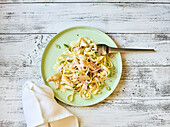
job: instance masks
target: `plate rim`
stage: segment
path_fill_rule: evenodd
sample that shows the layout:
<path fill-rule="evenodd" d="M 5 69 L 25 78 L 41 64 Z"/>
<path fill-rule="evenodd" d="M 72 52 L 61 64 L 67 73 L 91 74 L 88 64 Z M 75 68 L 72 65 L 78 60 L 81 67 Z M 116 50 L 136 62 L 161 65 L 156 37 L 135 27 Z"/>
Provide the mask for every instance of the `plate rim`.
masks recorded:
<path fill-rule="evenodd" d="M 61 36 L 59 35 L 71 29 L 81 28 L 90 29 L 97 31 L 104 34 L 105 35 L 111 39 L 112 41 L 116 46 L 117 48 L 117 45 L 113 39 L 108 35 L 104 32 L 96 28 L 87 26 L 73 26 L 75 27 L 70 27 L 63 30 L 62 30 L 55 35 L 47 44 L 45 47 L 45 50 L 44 48 L 43 53 L 41 59 L 41 75 L 45 85 L 46 85 L 51 88 L 53 90 L 52 88 L 48 85 L 46 83 L 46 81 L 43 76 L 43 66 L 42 68 L 43 64 L 44 60 L 43 60 L 45 56 L 45 53 L 49 46 L 57 36 Z M 101 100 L 90 104 L 84 105 L 74 105 L 74 103 L 72 104 L 66 102 L 56 96 L 55 95 L 54 91 L 53 91 L 54 95 L 54 97 L 63 103 L 69 105 L 77 107 L 82 107 L 91 106 L 99 103 L 100 102 L 101 102 L 110 96 L 115 90 L 117 88 L 121 78 L 122 74 L 122 67 L 123 69 L 122 62 L 122 58 L 120 53 L 116 53 L 118 54 L 120 59 L 120 64 L 119 62 L 120 66 L 120 74 L 118 78 L 117 79 L 116 86 L 111 93 L 107 95 L 104 99 Z"/>

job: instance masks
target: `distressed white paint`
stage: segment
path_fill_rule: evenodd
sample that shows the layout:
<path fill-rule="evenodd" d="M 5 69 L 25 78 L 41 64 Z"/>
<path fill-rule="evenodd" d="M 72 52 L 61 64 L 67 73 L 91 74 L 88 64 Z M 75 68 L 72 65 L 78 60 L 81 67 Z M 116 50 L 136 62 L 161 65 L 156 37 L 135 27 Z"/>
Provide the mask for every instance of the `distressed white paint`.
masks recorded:
<path fill-rule="evenodd" d="M 78 116 L 81 122 L 81 126 L 86 127 L 91 127 L 95 125 L 100 126 L 137 126 L 149 126 L 164 125 L 166 126 L 170 124 L 169 118 L 170 92 L 169 93 L 170 85 L 170 81 L 169 77 L 170 73 L 169 64 L 169 34 L 108 34 L 122 47 L 141 47 L 154 48 L 158 50 L 158 52 L 150 54 L 146 54 L 142 53 L 138 54 L 122 54 L 123 58 L 123 71 L 121 80 L 118 86 L 112 95 L 102 102 L 94 106 L 82 108 L 83 107 L 74 107 L 59 103 L 66 107 Z M 0 94 L 1 98 L 0 105 L 0 119 L 2 120 L 0 123 L 3 126 L 9 126 L 13 125 L 16 127 L 21 126 L 25 126 L 21 102 L 22 88 L 23 83 L 27 80 L 42 81 L 40 71 L 40 63 L 43 50 L 48 42 L 55 34 L 19 34 L 21 35 L 13 34 L 10 35 L 0 35 L 0 54 L 4 55 L 0 59 L 0 81 L 1 79 Z M 156 108 L 156 113 L 154 112 Z"/>
<path fill-rule="evenodd" d="M 36 4 L 0 4 L 0 33 L 56 33 L 66 28 L 74 26 L 90 26 L 95 27 L 104 31 L 108 33 L 165 33 L 170 33 L 170 15 L 169 17 L 170 4 L 156 4 L 134 3 L 43 3 L 43 4 L 40 3 Z"/>
<path fill-rule="evenodd" d="M 51 3 L 58 2 L 60 3 L 65 2 L 70 2 L 68 3 L 73 2 L 77 2 L 81 3 L 85 2 L 89 2 L 93 3 L 98 2 L 102 3 L 105 2 L 114 2 L 112 3 L 117 2 L 133 2 L 131 3 L 136 2 L 147 2 L 145 3 L 149 2 L 153 3 L 151 2 L 160 2 L 165 3 L 170 1 L 168 0 L 113 0 L 115 1 L 111 0 L 1 0 L 0 3 L 21 3 L 19 2 L 23 3 L 28 2 L 34 3 L 38 2 L 42 3 L 40 2 L 53 2 Z"/>
<path fill-rule="evenodd" d="M 40 70 L 41 55 L 46 45 L 55 34 L 49 34 L 58 32 L 62 29 L 75 25 L 86 25 L 95 27 L 110 33 L 128 33 L 126 34 L 109 34 L 116 42 L 119 47 L 154 48 L 158 52 L 152 53 L 134 53 L 122 54 L 123 66 L 123 71 L 120 83 L 113 93 L 108 98 L 96 105 L 87 107 L 75 107 L 64 104 L 60 102 L 58 102 L 79 117 L 81 127 L 111 127 L 115 126 L 128 127 L 140 126 L 149 127 L 161 126 L 166 127 L 170 127 L 170 81 L 169 77 L 170 73 L 170 33 L 170 26 L 169 22 L 170 18 L 169 14 L 170 4 L 133 3 L 129 4 L 121 3 L 70 3 L 30 4 L 16 4 L 9 3 L 11 4 L 0 4 L 0 87 L 0 127 L 25 127 L 26 125 L 24 119 L 21 100 L 23 83 L 27 80 L 42 81 Z M 82 9 L 82 11 L 76 11 L 75 8 Z M 62 18 L 58 18 L 61 14 L 65 14 Z M 44 2 L 37 0 L 33 2 Z M 146 0 L 143 2 L 150 2 L 152 1 Z M 132 34 L 134 33 L 144 33 L 142 34 Z M 166 2 L 164 1 L 155 1 L 158 2 Z M 5 2 L 13 2 L 9 0 Z M 156 34 L 148 34 L 150 33 L 158 33 Z M 94 13 L 93 10 L 90 8 L 94 8 Z M 83 2 L 89 2 L 87 0 Z M 17 2 L 22 2 L 18 0 Z"/>
<path fill-rule="evenodd" d="M 108 34 L 109 36 L 113 38 L 119 47 L 136 48 L 153 48 L 157 51 L 154 53 L 130 53 L 122 54 L 122 57 L 124 66 L 169 66 L 170 64 L 170 57 L 169 53 L 170 45 L 170 34 Z M 0 35 L 0 41 L 1 39 L 0 47 L 4 47 L 0 49 L 0 54 L 3 54 L 3 57 L 0 57 L 0 65 L 7 66 L 16 65 L 14 66 L 19 66 L 19 67 L 36 65 L 38 60 L 38 62 L 40 62 L 42 53 L 46 45 L 55 34 L 23 34 L 21 35 L 14 34 L 10 35 Z M 9 60 L 13 55 L 13 59 Z M 20 59 L 19 61 L 17 60 Z"/>

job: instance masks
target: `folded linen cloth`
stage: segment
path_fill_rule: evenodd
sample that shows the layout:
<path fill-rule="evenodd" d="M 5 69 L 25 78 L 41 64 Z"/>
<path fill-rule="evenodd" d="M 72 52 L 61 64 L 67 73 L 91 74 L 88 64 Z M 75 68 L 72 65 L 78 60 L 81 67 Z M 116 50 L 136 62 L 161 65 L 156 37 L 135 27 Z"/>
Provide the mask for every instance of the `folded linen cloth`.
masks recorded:
<path fill-rule="evenodd" d="M 58 104 L 54 98 L 54 94 L 52 90 L 52 89 L 45 85 L 38 85 L 32 82 L 28 81 L 24 84 L 22 99 L 24 114 L 26 121 L 28 127 L 36 127 L 34 126 L 43 127 L 79 127 L 78 121 L 77 117 L 64 108 Z"/>

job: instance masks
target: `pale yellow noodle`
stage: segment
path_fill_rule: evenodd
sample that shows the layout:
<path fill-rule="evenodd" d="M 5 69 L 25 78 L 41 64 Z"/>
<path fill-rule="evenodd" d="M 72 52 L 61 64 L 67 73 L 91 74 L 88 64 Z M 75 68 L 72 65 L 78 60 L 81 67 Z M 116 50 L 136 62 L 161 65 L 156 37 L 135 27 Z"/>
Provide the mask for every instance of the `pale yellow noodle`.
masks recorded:
<path fill-rule="evenodd" d="M 108 55 L 102 56 L 98 56 L 94 53 L 97 49 L 97 45 L 90 39 L 86 37 L 81 37 L 76 41 L 72 41 L 70 45 L 67 50 L 62 53 L 57 59 L 57 63 L 54 66 L 54 70 L 58 72 L 55 73 L 58 73 L 62 75 L 60 79 L 54 80 L 55 78 L 50 77 L 47 81 L 53 81 L 55 89 L 59 89 L 60 91 L 64 92 L 68 89 L 73 90 L 73 92 L 77 91 L 83 99 L 89 99 L 94 95 L 100 93 L 102 88 L 103 87 L 100 87 L 105 85 L 104 80 L 108 78 L 110 74 L 110 70 L 113 66 Z M 74 93 L 70 95 L 66 98 L 70 101 L 74 101 L 73 100 Z"/>

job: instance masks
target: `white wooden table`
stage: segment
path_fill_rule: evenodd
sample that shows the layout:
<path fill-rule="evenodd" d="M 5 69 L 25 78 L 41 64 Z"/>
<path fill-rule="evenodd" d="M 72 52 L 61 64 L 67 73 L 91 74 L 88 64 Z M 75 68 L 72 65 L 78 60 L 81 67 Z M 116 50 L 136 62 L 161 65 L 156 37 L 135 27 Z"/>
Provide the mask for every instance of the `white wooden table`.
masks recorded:
<path fill-rule="evenodd" d="M 138 48 L 153 48 L 158 52 L 154 53 L 134 53 L 122 54 L 123 66 L 123 72 L 121 80 L 118 86 L 112 95 L 100 103 L 96 105 L 88 107 L 74 107 L 58 102 L 76 115 L 79 119 L 81 127 L 155 127 L 157 126 L 170 127 L 170 0 L 113 0 L 95 0 L 91 2 L 92 0 L 15 0 L 0 0 L 0 127 L 22 127 L 26 126 L 24 118 L 22 104 L 21 100 L 23 83 L 27 80 L 42 81 L 40 70 L 40 65 L 42 53 L 49 40 L 57 33 L 66 28 L 74 26 L 89 26 L 97 28 L 105 32 L 115 40 L 119 47 Z"/>

